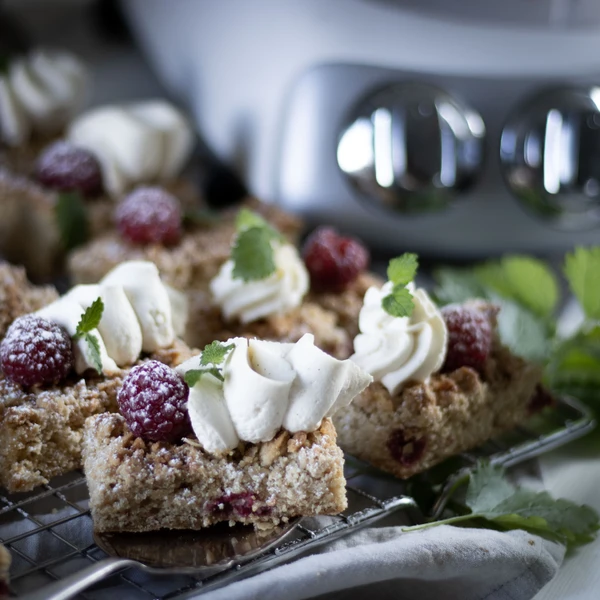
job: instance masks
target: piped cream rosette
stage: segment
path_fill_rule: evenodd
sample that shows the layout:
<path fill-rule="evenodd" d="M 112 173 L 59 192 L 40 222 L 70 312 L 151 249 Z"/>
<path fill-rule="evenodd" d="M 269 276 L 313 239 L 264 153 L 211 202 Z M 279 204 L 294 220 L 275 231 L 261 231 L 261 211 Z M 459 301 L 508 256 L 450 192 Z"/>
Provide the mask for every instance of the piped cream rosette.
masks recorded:
<path fill-rule="evenodd" d="M 371 287 L 367 290 L 359 317 L 359 333 L 354 340 L 355 353 L 351 356 L 352 360 L 384 385 L 392 395 L 396 394 L 408 380 L 423 382 L 442 367 L 445 358 L 447 345 L 447 328 L 442 315 L 425 290 L 416 288 L 412 282 L 407 286 L 413 297 L 414 309 L 410 317 L 395 317 L 387 313 L 382 306 L 382 300 L 392 292 L 393 283 L 388 282 L 380 288 Z"/>
<path fill-rule="evenodd" d="M 274 251 L 275 272 L 263 280 L 247 281 L 233 277 L 234 264 L 232 260 L 227 260 L 210 283 L 210 288 L 214 303 L 221 308 L 222 313 L 226 320 L 238 319 L 243 325 L 271 315 L 284 314 L 300 305 L 309 288 L 309 277 L 304 263 L 293 245 L 285 243 L 273 242 Z"/>
<path fill-rule="evenodd" d="M 19 146 L 26 143 L 31 133 L 54 134 L 59 133 L 73 115 L 80 107 L 85 97 L 88 79 L 87 70 L 75 56 L 70 53 L 37 49 L 29 54 L 11 61 L 5 74 L 0 75 L 0 141 L 10 146 Z"/>
<path fill-rule="evenodd" d="M 101 165 L 104 187 L 112 196 L 118 196 L 136 184 L 167 180 L 179 175 L 190 156 L 194 142 L 193 129 L 185 116 L 171 104 L 162 100 L 149 100 L 129 104 L 101 106 L 84 113 L 71 123 L 68 133 L 68 140 L 91 151 L 97 158 Z"/>
<path fill-rule="evenodd" d="M 372 380 L 371 376 L 350 360 L 341 361 L 329 356 L 314 345 L 314 337 L 307 333 L 295 344 L 233 338 L 226 343 L 234 346 L 225 359 L 222 382 L 210 374 L 203 375 L 190 390 L 188 408 L 193 429 L 199 442 L 207 452 L 217 454 L 226 453 L 236 448 L 241 440 L 253 443 L 270 441 L 282 427 L 291 433 L 314 431 L 319 427 L 323 418 L 331 416 L 340 408 L 349 404 L 355 396 L 365 389 Z M 200 357 L 196 356 L 179 366 L 177 370 L 183 375 L 190 370 L 198 369 Z"/>
<path fill-rule="evenodd" d="M 98 340 L 103 371 L 107 375 L 114 374 L 121 367 L 133 364 L 143 352 L 152 352 L 172 345 L 176 336 L 182 336 L 187 319 L 187 303 L 184 295 L 164 284 L 154 263 L 146 261 L 128 261 L 117 266 L 104 277 L 99 284 L 76 286 L 65 295 L 35 313 L 40 316 L 64 327 L 72 337 L 76 334 L 77 326 L 85 310 L 98 298 L 102 299 L 104 308 L 98 328 L 91 332 Z M 93 366 L 88 343 L 81 338 L 74 343 L 76 373 L 82 373 Z"/>

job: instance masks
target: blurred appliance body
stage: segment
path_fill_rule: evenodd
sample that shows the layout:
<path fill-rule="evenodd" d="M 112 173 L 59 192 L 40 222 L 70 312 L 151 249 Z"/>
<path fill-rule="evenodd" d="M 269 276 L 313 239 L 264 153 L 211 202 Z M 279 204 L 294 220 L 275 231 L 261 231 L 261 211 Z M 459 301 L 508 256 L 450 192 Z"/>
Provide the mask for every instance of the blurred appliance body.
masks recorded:
<path fill-rule="evenodd" d="M 222 2 L 123 0 L 130 23 L 160 77 L 192 111 L 202 135 L 220 157 L 238 166 L 253 193 L 318 222 L 328 222 L 363 236 L 373 245 L 394 252 L 410 249 L 435 257 L 473 258 L 507 251 L 556 252 L 575 245 L 600 241 L 600 4 L 594 0 L 506 0 L 499 4 L 473 0 L 307 0 L 288 2 L 277 0 L 229 0 Z"/>

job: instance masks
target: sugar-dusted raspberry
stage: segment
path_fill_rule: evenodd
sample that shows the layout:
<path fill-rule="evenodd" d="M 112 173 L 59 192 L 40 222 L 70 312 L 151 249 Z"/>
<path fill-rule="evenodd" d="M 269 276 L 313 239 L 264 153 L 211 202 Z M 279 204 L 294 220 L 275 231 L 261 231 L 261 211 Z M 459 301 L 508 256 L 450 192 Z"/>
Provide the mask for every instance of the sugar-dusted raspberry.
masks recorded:
<path fill-rule="evenodd" d="M 169 367 L 155 360 L 151 360 L 141 365 L 133 367 L 125 379 L 118 393 L 118 400 L 120 411 L 134 435 L 149 441 L 161 441 L 176 442 L 191 431 L 191 427 L 187 407 L 189 388 L 180 375 Z"/>
<path fill-rule="evenodd" d="M 116 222 L 121 235 L 127 240 L 136 244 L 145 244 L 158 243 L 169 245 L 177 243 L 181 237 L 182 219 L 181 209 L 179 201 L 173 196 L 160 187 L 139 187 L 126 197 L 118 206 L 116 212 Z"/>
<path fill-rule="evenodd" d="M 98 195 L 102 190 L 102 177 L 100 165 L 95 156 L 87 150 L 65 141 L 57 141 L 43 150 L 37 161 L 35 169 L 35 177 L 43 185 L 49 188 L 60 191 L 77 191 L 87 197 Z"/>
<path fill-rule="evenodd" d="M 0 360 L 3 371 L 7 378 L 16 383 L 27 386 L 56 383 L 64 379 L 72 368 L 74 363 L 71 338 L 65 329 L 56 324 L 34 315 L 26 315 L 16 319 L 9 328 L 5 337 L 0 346 Z"/>
<path fill-rule="evenodd" d="M 303 248 L 303 257 L 311 278 L 311 288 L 316 291 L 340 292 L 347 288 L 369 264 L 369 252 L 363 244 L 354 238 L 340 236 L 332 227 L 320 227 L 313 232 L 306 241 Z"/>
<path fill-rule="evenodd" d="M 403 466 L 408 467 L 419 461 L 422 457 L 426 447 L 426 441 L 424 438 L 414 439 L 409 436 L 401 429 L 395 429 L 390 435 L 387 441 L 387 447 L 392 457 Z"/>
<path fill-rule="evenodd" d="M 480 373 L 484 372 L 485 364 L 491 351 L 492 341 L 492 328 L 489 317 L 486 313 L 475 308 L 458 305 L 448 305 L 441 310 L 448 329 L 448 345 L 446 358 L 442 371 L 450 372 L 464 366 L 473 368 Z"/>

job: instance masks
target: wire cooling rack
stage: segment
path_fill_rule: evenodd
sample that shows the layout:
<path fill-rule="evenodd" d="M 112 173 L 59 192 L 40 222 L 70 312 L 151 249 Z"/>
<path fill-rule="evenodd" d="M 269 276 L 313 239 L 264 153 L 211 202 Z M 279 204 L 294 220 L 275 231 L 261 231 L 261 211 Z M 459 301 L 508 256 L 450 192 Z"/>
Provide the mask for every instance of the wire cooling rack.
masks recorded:
<path fill-rule="evenodd" d="M 466 453 L 406 482 L 393 479 L 351 459 L 347 460 L 346 475 L 349 482 L 348 491 L 349 508 L 338 516 L 303 519 L 285 542 L 257 557 L 209 576 L 155 576 L 133 569 L 112 576 L 76 597 L 89 600 L 140 599 L 184 599 L 258 573 L 290 560 L 318 546 L 394 514 L 394 524 L 413 525 L 442 513 L 454 483 L 481 458 L 487 458 L 494 463 L 511 466 L 560 446 L 585 434 L 594 427 L 594 421 L 588 409 L 576 400 L 562 397 L 555 408 L 529 420 L 526 425 L 489 442 L 472 452 Z M 82 473 L 77 471 L 55 479 L 49 484 L 30 493 L 14 495 L 0 495 L 0 541 L 11 551 L 12 559 L 10 592 L 14 596 L 23 596 L 85 568 L 107 556 L 94 542 L 92 520 L 89 512 L 87 487 Z"/>

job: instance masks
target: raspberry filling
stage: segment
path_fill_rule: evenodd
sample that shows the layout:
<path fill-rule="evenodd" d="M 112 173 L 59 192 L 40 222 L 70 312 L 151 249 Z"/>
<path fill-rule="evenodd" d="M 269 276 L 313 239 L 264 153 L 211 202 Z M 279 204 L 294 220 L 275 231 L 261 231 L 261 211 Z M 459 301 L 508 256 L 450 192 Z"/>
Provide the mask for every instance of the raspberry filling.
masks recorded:
<path fill-rule="evenodd" d="M 390 435 L 387 442 L 387 447 L 392 458 L 404 466 L 409 467 L 420 460 L 424 453 L 426 446 L 426 441 L 424 438 L 416 439 L 406 437 L 404 431 L 400 429 L 395 429 Z"/>
<path fill-rule="evenodd" d="M 221 517 L 235 516 L 243 518 L 251 516 L 253 514 L 259 516 L 267 516 L 271 514 L 272 510 L 269 506 L 264 506 L 256 510 L 253 509 L 256 499 L 255 495 L 249 492 L 244 492 L 240 493 L 226 493 L 214 500 L 208 503 L 207 507 L 208 511 Z"/>

